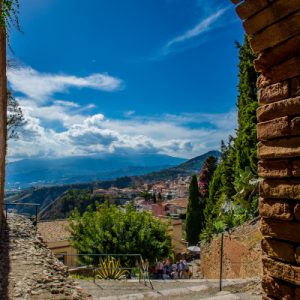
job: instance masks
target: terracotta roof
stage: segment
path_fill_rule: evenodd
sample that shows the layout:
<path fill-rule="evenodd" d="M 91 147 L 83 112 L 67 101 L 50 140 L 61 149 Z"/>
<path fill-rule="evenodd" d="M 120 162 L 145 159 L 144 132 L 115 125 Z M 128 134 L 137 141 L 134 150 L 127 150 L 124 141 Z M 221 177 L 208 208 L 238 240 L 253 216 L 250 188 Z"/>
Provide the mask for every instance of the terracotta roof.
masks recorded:
<path fill-rule="evenodd" d="M 68 228 L 68 221 L 66 220 L 56 220 L 54 221 L 47 221 L 39 222 L 38 225 L 38 232 L 40 233 L 43 238 L 45 242 L 52 242 L 59 241 L 68 240 L 70 236 L 70 233 L 67 228 Z"/>

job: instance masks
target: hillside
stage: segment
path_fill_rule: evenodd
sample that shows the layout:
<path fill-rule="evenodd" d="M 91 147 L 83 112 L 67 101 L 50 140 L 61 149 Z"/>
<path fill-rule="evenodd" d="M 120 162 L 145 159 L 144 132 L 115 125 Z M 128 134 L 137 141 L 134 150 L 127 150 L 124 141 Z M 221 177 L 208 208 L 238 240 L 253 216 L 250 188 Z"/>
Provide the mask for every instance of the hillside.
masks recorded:
<path fill-rule="evenodd" d="M 159 171 L 140 176 L 125 176 L 110 180 L 85 183 L 61 185 L 39 187 L 35 187 L 19 192 L 7 192 L 5 200 L 7 202 L 36 203 L 40 204 L 39 210 L 44 211 L 55 202 L 59 201 L 62 195 L 67 191 L 72 189 L 92 191 L 94 189 L 104 188 L 104 190 L 113 186 L 118 188 L 135 187 L 145 182 L 150 182 L 164 180 L 169 180 L 177 178 L 179 176 L 189 176 L 190 174 L 199 172 L 203 164 L 207 157 L 212 155 L 218 157 L 221 155 L 218 151 L 211 151 L 200 156 L 198 156 L 174 167 L 169 168 Z M 19 211 L 23 213 L 33 214 L 34 212 L 32 208 L 24 206 L 19 208 Z"/>
<path fill-rule="evenodd" d="M 157 171 L 183 163 L 186 159 L 159 154 L 146 154 L 129 153 L 125 154 L 108 154 L 84 157 L 71 157 L 51 159 L 27 159 L 9 163 L 6 172 L 6 189 L 22 189 L 35 186 L 40 186 L 62 184 L 69 184 L 107 180 L 113 179 L 118 177 L 140 175 L 146 174 L 150 172 Z"/>

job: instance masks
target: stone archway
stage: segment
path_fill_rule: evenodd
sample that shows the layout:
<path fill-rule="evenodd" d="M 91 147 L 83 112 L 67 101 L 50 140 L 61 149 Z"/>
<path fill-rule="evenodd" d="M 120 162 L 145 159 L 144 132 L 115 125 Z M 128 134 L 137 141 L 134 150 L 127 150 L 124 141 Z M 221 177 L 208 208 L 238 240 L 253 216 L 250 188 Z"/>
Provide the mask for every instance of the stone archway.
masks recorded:
<path fill-rule="evenodd" d="M 238 16 L 242 19 L 245 30 L 249 37 L 252 48 L 259 56 L 255 63 L 256 70 L 261 73 L 258 82 L 260 107 L 257 112 L 258 120 L 258 138 L 260 142 L 258 146 L 259 166 L 258 164 L 259 175 L 264 178 L 260 188 L 260 200 L 261 230 L 263 234 L 262 247 L 265 253 L 263 260 L 264 272 L 262 283 L 265 294 L 264 299 L 300 299 L 300 0 L 230 0 L 235 4 Z M 4 135 L 6 126 L 5 113 L 5 97 L 1 97 L 0 103 L 0 220 L 1 224 L 3 197 L 3 168 L 5 160 L 5 140 Z M 3 76 L 0 85 L 5 90 L 5 78 Z M 0 64 L 4 64 L 6 59 L 0 59 Z"/>
<path fill-rule="evenodd" d="M 255 62 L 255 69 L 261 74 L 257 83 L 259 91 L 258 97 L 260 106 L 257 111 L 258 124 L 257 129 L 258 141 L 258 156 L 259 160 L 258 171 L 263 180 L 260 187 L 260 203 L 261 231 L 263 235 L 262 246 L 264 252 L 263 263 L 264 272 L 262 283 L 264 294 L 263 299 L 300 299 L 300 0 L 231 0 L 236 6 L 236 12 L 241 19 L 252 48 L 259 56 Z"/>

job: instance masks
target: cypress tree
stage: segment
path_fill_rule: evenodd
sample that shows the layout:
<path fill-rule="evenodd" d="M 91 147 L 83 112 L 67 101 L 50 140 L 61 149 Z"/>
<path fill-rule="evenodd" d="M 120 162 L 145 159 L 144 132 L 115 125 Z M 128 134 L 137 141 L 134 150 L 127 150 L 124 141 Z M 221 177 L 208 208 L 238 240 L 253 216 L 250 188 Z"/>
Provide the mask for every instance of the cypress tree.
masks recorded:
<path fill-rule="evenodd" d="M 197 175 L 192 175 L 189 187 L 189 191 L 187 211 L 186 218 L 186 239 L 189 245 L 196 245 L 199 240 L 199 235 L 202 230 L 203 226 L 203 205 L 200 201 L 200 195 L 198 187 L 197 179 Z"/>
<path fill-rule="evenodd" d="M 250 167 L 251 171 L 255 174 L 257 174 L 257 147 L 256 126 L 257 122 L 256 115 L 256 110 L 258 107 L 256 82 L 258 76 L 253 65 L 253 61 L 256 57 L 251 48 L 246 35 L 242 46 L 237 43 L 237 46 L 239 50 L 239 77 L 238 92 L 239 94 L 237 103 L 238 113 L 238 124 L 237 135 L 235 141 L 236 156 L 235 165 L 235 173 L 237 176 L 240 170 L 245 170 L 246 167 Z"/>

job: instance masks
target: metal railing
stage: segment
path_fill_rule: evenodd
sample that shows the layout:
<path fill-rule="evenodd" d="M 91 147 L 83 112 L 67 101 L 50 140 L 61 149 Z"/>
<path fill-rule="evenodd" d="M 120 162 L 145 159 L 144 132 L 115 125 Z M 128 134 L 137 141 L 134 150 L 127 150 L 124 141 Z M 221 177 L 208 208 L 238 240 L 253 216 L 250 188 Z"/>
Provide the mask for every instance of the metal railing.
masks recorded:
<path fill-rule="evenodd" d="M 147 262 L 148 261 L 144 261 L 141 254 L 74 254 L 56 253 L 55 256 L 62 259 L 63 263 L 69 266 L 69 270 L 71 274 L 79 274 L 83 271 L 86 271 L 90 274 L 92 274 L 94 284 L 96 283 L 97 275 L 97 270 L 103 270 L 104 268 L 99 266 L 100 258 L 104 258 L 113 257 L 122 258 L 123 261 L 127 261 L 124 267 L 114 268 L 113 270 L 119 271 L 124 270 L 128 271 L 129 277 L 134 276 L 133 271 L 136 270 L 138 271 L 138 279 L 140 284 L 142 281 L 145 286 L 149 286 L 153 289 L 153 285 L 149 275 L 149 266 Z M 70 264 L 66 263 L 66 259 L 73 257 L 77 258 L 74 266 L 70 266 Z M 90 260 L 90 263 L 83 263 L 84 259 L 86 261 Z M 127 265 L 131 263 L 131 267 Z M 130 279 L 127 276 L 126 279 Z M 112 268 L 109 269 L 112 270 Z"/>
<path fill-rule="evenodd" d="M 38 219 L 38 208 L 40 205 L 41 204 L 33 203 L 18 203 L 11 202 L 9 203 L 4 203 L 5 216 L 5 220 L 7 220 L 8 216 L 8 212 L 9 206 L 26 206 L 35 207 L 35 216 L 33 224 L 36 228 L 37 227 Z"/>

